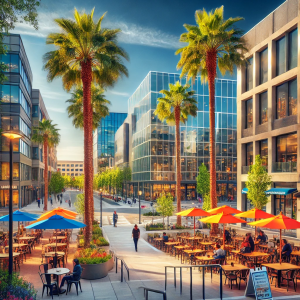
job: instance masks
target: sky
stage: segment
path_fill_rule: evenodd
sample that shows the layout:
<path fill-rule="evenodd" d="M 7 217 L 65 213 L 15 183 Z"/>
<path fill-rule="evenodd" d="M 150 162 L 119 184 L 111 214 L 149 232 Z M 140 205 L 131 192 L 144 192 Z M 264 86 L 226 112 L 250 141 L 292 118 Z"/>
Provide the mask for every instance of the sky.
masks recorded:
<path fill-rule="evenodd" d="M 13 32 L 21 35 L 33 74 L 33 88 L 40 90 L 50 117 L 60 130 L 61 140 L 57 150 L 58 160 L 83 160 L 83 132 L 73 127 L 72 120 L 68 118 L 66 100 L 71 97 L 62 87 L 61 79 L 57 79 L 51 82 L 47 82 L 47 72 L 43 70 L 43 54 L 54 49 L 45 43 L 47 35 L 52 32 L 58 32 L 58 28 L 53 21 L 56 18 L 73 18 L 74 8 L 88 13 L 95 7 L 94 17 L 96 21 L 103 13 L 107 12 L 102 25 L 107 28 L 119 28 L 123 31 L 119 34 L 119 44 L 129 53 L 130 61 L 125 63 L 130 75 L 120 79 L 114 87 L 106 90 L 105 94 L 107 99 L 111 101 L 110 112 L 127 112 L 127 101 L 145 77 L 149 71 L 178 72 L 176 68 L 179 57 L 175 55 L 175 51 L 180 47 L 179 38 L 184 31 L 183 24 L 195 24 L 194 14 L 196 10 L 204 8 L 209 11 L 224 4 L 224 18 L 241 16 L 245 19 L 238 23 L 239 28 L 247 32 L 276 8 L 284 2 L 283 0 L 258 0 L 246 1 L 226 0 L 220 1 L 216 0 L 202 1 L 187 0 L 183 1 L 173 0 L 114 0 L 106 1 L 100 0 L 96 1 L 88 0 L 83 1 L 75 0 L 42 0 L 38 9 L 39 29 L 35 30 L 25 23 L 17 24 Z"/>

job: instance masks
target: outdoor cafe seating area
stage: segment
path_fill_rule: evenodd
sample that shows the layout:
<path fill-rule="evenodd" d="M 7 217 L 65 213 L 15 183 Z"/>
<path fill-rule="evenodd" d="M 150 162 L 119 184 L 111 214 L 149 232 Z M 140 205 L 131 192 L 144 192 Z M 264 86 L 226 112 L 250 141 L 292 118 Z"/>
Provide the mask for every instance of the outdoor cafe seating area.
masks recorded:
<path fill-rule="evenodd" d="M 274 228 L 269 225 L 264 226 L 258 222 L 263 222 L 274 225 L 266 221 L 275 221 L 279 224 L 280 234 L 276 232 L 265 239 L 261 239 L 254 228 L 250 228 L 242 234 L 237 234 L 236 230 L 224 226 L 224 221 L 216 234 L 205 234 L 204 231 L 194 229 L 194 235 L 188 232 L 163 234 L 157 233 L 148 233 L 148 242 L 158 249 L 169 255 L 174 257 L 174 266 L 178 261 L 184 265 L 193 265 L 198 266 L 220 264 L 222 268 L 224 283 L 228 285 L 230 289 L 245 289 L 250 269 L 254 269 L 257 267 L 266 267 L 270 281 L 271 287 L 291 289 L 297 290 L 297 283 L 300 279 L 300 244 L 288 243 L 291 247 L 291 251 L 290 256 L 280 252 L 283 246 L 283 242 L 281 236 L 281 223 L 288 227 L 289 221 L 292 226 L 300 226 L 300 223 L 295 220 L 290 221 L 285 216 L 281 215 L 275 216 L 249 224 L 253 226 L 260 224 L 260 226 Z M 244 252 L 244 243 L 249 240 L 250 236 L 254 244 L 251 251 Z M 211 215 L 199 221 L 209 221 L 213 224 L 215 219 L 221 220 L 221 217 L 217 215 Z M 206 267 L 205 270 L 212 275 L 219 273 L 219 269 L 214 267 Z M 196 212 L 191 209 L 180 213 L 183 216 L 189 217 L 192 213 L 199 215 L 200 211 Z M 243 213 L 233 209 L 227 215 L 227 222 L 229 217 L 236 218 L 232 214 L 238 215 Z M 225 250 L 224 254 L 221 258 L 215 254 L 218 248 Z M 247 223 L 241 219 L 238 221 L 233 218 L 231 224 L 240 223 Z"/>

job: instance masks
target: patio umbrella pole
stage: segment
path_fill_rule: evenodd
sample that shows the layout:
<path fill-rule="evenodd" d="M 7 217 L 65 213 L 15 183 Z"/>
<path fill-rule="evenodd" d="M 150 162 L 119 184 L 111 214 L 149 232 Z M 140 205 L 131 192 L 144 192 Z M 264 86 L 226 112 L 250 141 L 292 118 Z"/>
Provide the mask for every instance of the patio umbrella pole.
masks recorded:
<path fill-rule="evenodd" d="M 282 252 L 281 243 L 282 235 L 282 231 L 280 228 L 280 265 L 281 263 Z"/>
<path fill-rule="evenodd" d="M 223 223 L 223 250 L 225 250 L 225 223 Z"/>

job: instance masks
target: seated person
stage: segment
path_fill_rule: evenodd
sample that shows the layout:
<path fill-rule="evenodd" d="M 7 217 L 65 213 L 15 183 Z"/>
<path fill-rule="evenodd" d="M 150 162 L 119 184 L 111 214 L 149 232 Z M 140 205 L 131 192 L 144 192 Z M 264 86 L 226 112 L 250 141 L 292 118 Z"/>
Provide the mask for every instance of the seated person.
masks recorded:
<path fill-rule="evenodd" d="M 231 235 L 229 231 L 226 229 L 225 232 L 225 238 L 227 243 L 230 243 L 231 239 Z"/>
<path fill-rule="evenodd" d="M 168 235 L 167 237 L 166 232 L 163 232 L 163 236 L 164 242 L 168 242 Z"/>
<path fill-rule="evenodd" d="M 266 236 L 263 231 L 260 231 L 259 236 L 258 234 L 257 240 L 261 242 L 266 242 Z"/>
<path fill-rule="evenodd" d="M 287 241 L 286 239 L 283 239 L 282 257 L 282 258 L 286 258 L 287 262 L 291 261 L 290 260 L 290 255 L 292 251 L 292 247 L 291 246 Z"/>
<path fill-rule="evenodd" d="M 246 236 L 246 237 L 242 243 L 241 246 L 240 251 L 243 253 L 251 253 L 251 246 L 249 240 L 249 236 Z"/>
<path fill-rule="evenodd" d="M 250 245 L 251 252 L 255 251 L 254 250 L 254 245 L 255 247 L 253 239 L 251 235 L 251 233 L 247 233 L 246 236 L 248 236 L 248 238 Z"/>
<path fill-rule="evenodd" d="M 73 271 L 74 272 L 70 274 L 63 277 L 60 286 L 61 289 L 62 287 L 63 286 L 64 286 L 65 281 L 73 280 L 75 281 L 80 280 L 81 275 L 82 271 L 82 268 L 79 263 L 78 259 L 74 259 L 73 262 L 74 266 Z"/>
<path fill-rule="evenodd" d="M 225 252 L 222 248 L 221 250 L 221 246 L 218 244 L 216 244 L 213 257 L 216 259 L 220 259 L 225 258 Z"/>

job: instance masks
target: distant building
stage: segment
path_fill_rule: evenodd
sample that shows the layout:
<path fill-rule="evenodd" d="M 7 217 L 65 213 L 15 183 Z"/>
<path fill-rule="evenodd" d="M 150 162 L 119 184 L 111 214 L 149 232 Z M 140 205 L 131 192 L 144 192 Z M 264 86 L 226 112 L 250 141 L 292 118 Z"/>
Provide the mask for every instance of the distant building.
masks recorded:
<path fill-rule="evenodd" d="M 67 175 L 73 177 L 79 176 L 84 174 L 84 170 L 83 161 L 74 161 L 62 160 L 58 160 L 57 163 L 57 169 L 62 175 L 63 176 Z"/>
<path fill-rule="evenodd" d="M 115 148 L 115 134 L 118 129 L 123 123 L 127 116 L 127 113 L 119 113 L 111 112 L 108 116 L 102 119 L 98 127 L 94 132 L 93 141 L 93 156 L 94 164 L 93 162 L 94 170 L 94 174 L 104 170 L 108 167 L 113 166 L 112 161 L 108 158 L 113 158 L 115 153 L 114 146 Z"/>

